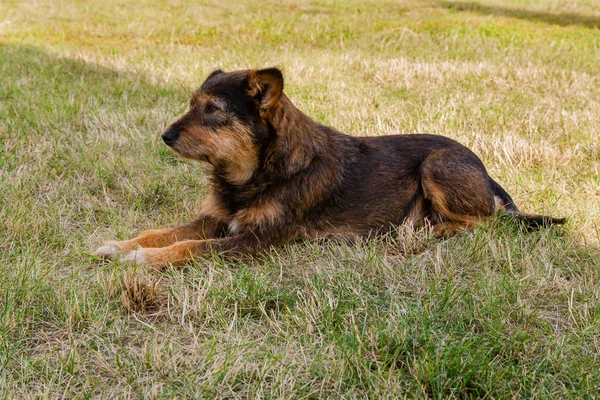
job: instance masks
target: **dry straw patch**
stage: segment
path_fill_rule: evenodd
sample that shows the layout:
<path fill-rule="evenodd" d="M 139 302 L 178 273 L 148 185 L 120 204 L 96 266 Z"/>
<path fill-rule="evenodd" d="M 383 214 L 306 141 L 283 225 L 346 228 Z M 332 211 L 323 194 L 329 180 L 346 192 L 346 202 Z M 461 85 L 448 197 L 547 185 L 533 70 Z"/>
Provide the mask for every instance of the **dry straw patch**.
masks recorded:
<path fill-rule="evenodd" d="M 124 274 L 120 283 L 121 287 L 120 299 L 125 309 L 130 312 L 155 313 L 159 311 L 165 304 L 166 300 L 166 296 L 160 292 L 160 280 L 150 276 L 145 276 L 139 273 L 132 272 L 128 272 Z"/>

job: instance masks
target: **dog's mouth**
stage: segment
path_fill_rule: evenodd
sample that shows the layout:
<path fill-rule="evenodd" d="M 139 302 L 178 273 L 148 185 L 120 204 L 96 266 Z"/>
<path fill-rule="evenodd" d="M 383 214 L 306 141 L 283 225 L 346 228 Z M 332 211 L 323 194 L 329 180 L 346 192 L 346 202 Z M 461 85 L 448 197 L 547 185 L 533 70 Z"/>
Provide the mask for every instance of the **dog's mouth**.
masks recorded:
<path fill-rule="evenodd" d="M 211 163 L 209 155 L 203 152 L 199 152 L 189 153 L 185 151 L 181 151 L 178 147 L 178 143 L 176 142 L 168 145 L 169 149 L 180 157 L 196 161 L 203 162 Z"/>

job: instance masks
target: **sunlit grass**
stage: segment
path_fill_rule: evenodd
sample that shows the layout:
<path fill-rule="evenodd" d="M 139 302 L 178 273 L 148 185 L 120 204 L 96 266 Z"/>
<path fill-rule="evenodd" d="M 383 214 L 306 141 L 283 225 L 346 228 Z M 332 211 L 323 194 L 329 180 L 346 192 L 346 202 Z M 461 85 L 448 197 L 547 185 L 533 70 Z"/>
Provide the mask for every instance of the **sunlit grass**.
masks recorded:
<path fill-rule="evenodd" d="M 166 397 L 361 397 L 454 397 L 529 398 L 594 397 L 600 389 L 598 369 L 600 169 L 600 69 L 600 4 L 562 1 L 465 3 L 441 1 L 415 2 L 207 2 L 198 6 L 183 2 L 18 2 L 4 2 L 0 10 L 0 387 L 3 397 Z M 144 228 L 172 225 L 192 218 L 207 185 L 203 167 L 177 158 L 160 142 L 159 132 L 185 109 L 188 95 L 210 70 L 273 66 L 284 69 L 287 95 L 313 118 L 356 136 L 424 132 L 447 135 L 471 147 L 525 211 L 570 217 L 568 226 L 529 234 L 503 222 L 445 241 L 431 239 L 429 232 L 401 229 L 393 236 L 351 246 L 338 243 L 293 243 L 273 254 L 245 263 L 230 263 L 212 256 L 184 269 L 153 272 L 115 263 L 99 267 L 87 254 L 105 239 L 126 239 Z"/>

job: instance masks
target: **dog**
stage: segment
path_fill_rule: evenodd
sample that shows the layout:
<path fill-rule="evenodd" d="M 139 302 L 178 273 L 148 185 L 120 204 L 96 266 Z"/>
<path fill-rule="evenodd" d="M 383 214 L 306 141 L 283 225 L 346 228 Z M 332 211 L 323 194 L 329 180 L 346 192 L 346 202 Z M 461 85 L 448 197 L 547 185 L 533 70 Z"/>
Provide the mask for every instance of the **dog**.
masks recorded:
<path fill-rule="evenodd" d="M 299 110 L 283 92 L 284 82 L 282 72 L 276 68 L 232 72 L 214 71 L 192 95 L 187 113 L 170 125 L 162 135 L 164 142 L 180 156 L 211 164 L 210 184 L 196 220 L 173 228 L 144 231 L 135 239 L 105 243 L 94 254 L 103 259 L 122 257 L 126 260 L 159 268 L 170 265 L 179 266 L 213 251 L 223 257 L 240 258 L 251 257 L 299 238 L 337 237 L 350 239 L 384 233 L 403 223 L 418 226 L 429 222 L 437 236 L 447 236 L 469 229 L 495 215 L 508 215 L 533 229 L 548 225 L 563 224 L 566 219 L 522 213 L 504 189 L 488 175 L 482 161 L 468 148 L 447 137 L 424 134 L 397 135 L 374 137 L 353 137 L 318 123 Z"/>

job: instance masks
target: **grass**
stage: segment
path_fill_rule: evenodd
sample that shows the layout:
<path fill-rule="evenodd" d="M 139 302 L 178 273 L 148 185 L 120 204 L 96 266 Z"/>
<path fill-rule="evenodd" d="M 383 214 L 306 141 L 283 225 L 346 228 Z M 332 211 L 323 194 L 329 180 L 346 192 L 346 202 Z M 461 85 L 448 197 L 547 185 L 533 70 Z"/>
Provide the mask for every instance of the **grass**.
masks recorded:
<path fill-rule="evenodd" d="M 0 392 L 4 398 L 341 398 L 593 398 L 600 391 L 600 204 L 599 104 L 600 3 L 555 0 L 465 3 L 442 1 L 356 1 L 260 2 L 210 1 L 203 3 L 104 0 L 93 2 L 3 1 L 0 11 Z M 402 228 L 389 237 L 354 245 L 314 242 L 295 243 L 261 259 L 232 264 L 212 256 L 182 270 L 148 271 L 117 263 L 99 266 L 87 255 L 105 239 L 129 237 L 146 228 L 171 225 L 191 218 L 207 186 L 203 167 L 174 157 L 157 136 L 169 121 L 184 111 L 188 95 L 213 68 L 234 69 L 272 65 L 284 68 L 287 94 L 313 118 L 356 136 L 424 132 L 449 135 L 474 149 L 523 210 L 570 217 L 568 226 L 528 234 L 503 221 L 445 241 L 433 240 L 427 231 L 412 232 Z"/>

